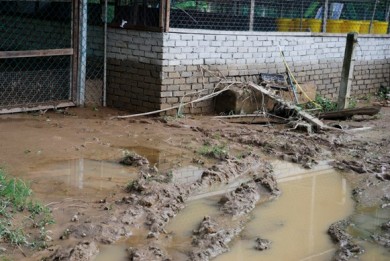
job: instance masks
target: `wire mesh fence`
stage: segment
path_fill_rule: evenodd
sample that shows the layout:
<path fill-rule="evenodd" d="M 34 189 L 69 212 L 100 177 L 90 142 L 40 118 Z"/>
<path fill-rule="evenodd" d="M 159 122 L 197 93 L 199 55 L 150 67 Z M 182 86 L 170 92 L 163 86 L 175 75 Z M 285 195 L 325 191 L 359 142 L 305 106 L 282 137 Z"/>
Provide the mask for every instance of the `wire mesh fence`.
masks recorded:
<path fill-rule="evenodd" d="M 105 68 L 104 64 L 105 60 L 104 61 L 105 44 L 104 46 L 106 31 L 105 26 L 107 15 L 107 9 L 105 1 L 97 0 L 88 0 L 87 5 L 87 17 L 86 34 L 81 34 L 87 39 L 81 39 L 82 42 L 86 42 L 86 50 L 81 50 L 86 52 L 85 95 L 84 99 L 87 106 L 102 106 L 104 102 L 104 97 L 105 79 L 104 74 Z"/>
<path fill-rule="evenodd" d="M 231 0 L 172 0 L 170 8 L 170 26 L 173 28 L 185 28 L 219 30 L 258 31 L 320 32 L 337 33 L 343 33 L 353 31 L 361 33 L 366 33 L 384 34 L 388 32 L 388 26 L 390 7 L 390 0 L 354 0 L 347 1 L 341 0 L 331 1 L 325 0 L 321 1 L 309 0 Z"/>
<path fill-rule="evenodd" d="M 5 109 L 26 107 L 31 108 L 42 105 L 76 102 L 77 96 L 82 95 L 82 100 L 85 104 L 101 106 L 104 100 L 104 83 L 105 77 L 104 54 L 105 50 L 104 43 L 106 35 L 105 24 L 109 8 L 105 8 L 114 1 L 90 0 L 73 1 L 69 0 L 0 0 L 0 109 Z M 84 85 L 83 93 L 78 93 L 79 85 Z M 79 20 L 83 11 L 86 16 L 86 20 Z M 82 54 L 86 54 L 84 60 L 79 60 Z M 82 70 L 84 78 L 78 78 Z M 111 20 L 113 17 L 113 11 L 111 7 Z M 85 29 L 85 33 L 78 32 Z M 79 72 L 74 70 L 78 68 Z"/>
<path fill-rule="evenodd" d="M 0 0 L 0 7 L 0 109 L 21 106 L 31 106 L 44 103 L 58 103 L 64 101 L 69 101 L 71 97 L 72 58 L 71 54 L 72 40 L 72 4 L 70 0 L 44 1 L 8 1 Z"/>
<path fill-rule="evenodd" d="M 111 9 L 109 11 L 110 16 L 112 19 L 111 23 L 122 28 L 160 28 L 160 12 L 161 0 L 117 0 L 111 5 Z"/>

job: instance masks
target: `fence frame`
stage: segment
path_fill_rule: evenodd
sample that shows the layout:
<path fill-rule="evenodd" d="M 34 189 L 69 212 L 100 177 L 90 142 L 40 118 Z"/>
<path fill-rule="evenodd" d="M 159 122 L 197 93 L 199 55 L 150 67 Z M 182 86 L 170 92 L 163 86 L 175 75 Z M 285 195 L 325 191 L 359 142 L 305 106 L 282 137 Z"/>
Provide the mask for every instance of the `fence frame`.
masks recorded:
<path fill-rule="evenodd" d="M 0 59 L 23 58 L 43 57 L 62 56 L 71 56 L 71 62 L 70 77 L 69 86 L 69 101 L 50 101 L 34 104 L 27 104 L 19 106 L 0 107 L 0 114 L 4 114 L 31 111 L 74 106 L 76 105 L 75 98 L 77 94 L 77 85 L 76 83 L 78 71 L 78 51 L 79 15 L 79 4 L 81 0 L 72 0 L 71 3 L 71 40 L 71 48 L 47 49 L 13 51 L 0 51 Z"/>

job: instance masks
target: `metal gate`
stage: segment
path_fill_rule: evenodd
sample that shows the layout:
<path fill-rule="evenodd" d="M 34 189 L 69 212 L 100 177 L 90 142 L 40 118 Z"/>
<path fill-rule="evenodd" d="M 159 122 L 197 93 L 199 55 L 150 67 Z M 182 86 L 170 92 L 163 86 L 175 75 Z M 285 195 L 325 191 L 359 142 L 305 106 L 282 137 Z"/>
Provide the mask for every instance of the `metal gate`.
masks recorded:
<path fill-rule="evenodd" d="M 73 37 L 78 33 L 78 1 L 64 0 L 30 0 L 20 1 L 0 0 L 0 113 L 5 113 L 75 105 L 73 101 L 76 97 L 77 63 L 77 37 Z"/>

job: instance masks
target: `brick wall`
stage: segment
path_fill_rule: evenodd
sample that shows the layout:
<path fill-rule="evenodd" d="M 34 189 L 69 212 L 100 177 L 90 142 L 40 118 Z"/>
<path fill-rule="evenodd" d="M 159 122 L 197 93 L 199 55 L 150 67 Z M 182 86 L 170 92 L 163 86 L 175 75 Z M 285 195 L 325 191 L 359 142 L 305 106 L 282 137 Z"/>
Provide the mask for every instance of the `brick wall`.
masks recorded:
<path fill-rule="evenodd" d="M 163 42 L 161 33 L 147 32 L 109 28 L 108 33 L 107 60 L 107 81 L 108 85 L 107 92 L 107 105 L 128 110 L 135 112 L 144 112 L 159 109 L 162 101 L 163 94 L 161 90 L 162 49 Z"/>
<path fill-rule="evenodd" d="M 183 29 L 173 29 L 168 33 L 141 32 L 117 29 L 110 29 L 108 39 L 108 105 L 140 112 L 169 107 L 192 99 L 194 93 L 204 90 L 203 94 L 210 93 L 220 80 L 217 76 L 246 80 L 257 80 L 259 73 L 284 73 L 285 69 L 279 50 L 279 45 L 283 49 L 288 63 L 299 82 L 314 81 L 320 94 L 332 98 L 337 98 L 345 46 L 345 35 L 331 35 L 304 33 L 256 32 L 238 32 Z M 356 50 L 354 80 L 352 88 L 352 95 L 362 95 L 376 92 L 381 84 L 389 86 L 390 82 L 390 35 L 381 36 L 359 36 L 359 45 Z M 208 113 L 213 110 L 212 101 L 205 101 L 185 110 L 185 112 L 198 113 Z"/>
<path fill-rule="evenodd" d="M 337 98 L 345 46 L 346 35 L 329 35 L 305 33 L 296 33 L 292 34 L 275 32 L 276 33 L 244 32 L 222 32 L 203 30 L 187 30 L 172 29 L 170 33 L 164 33 L 164 58 L 162 72 L 162 91 L 166 101 L 161 107 L 167 107 L 180 101 L 184 95 L 206 88 L 211 91 L 220 80 L 216 75 L 222 75 L 228 78 L 240 79 L 244 80 L 256 78 L 259 73 L 284 73 L 285 69 L 280 54 L 278 45 L 282 48 L 292 71 L 299 82 L 314 81 L 318 88 L 319 93 L 330 98 Z M 381 84 L 388 86 L 390 74 L 390 36 L 359 36 L 359 45 L 356 50 L 354 79 L 351 92 L 353 96 L 376 92 Z M 212 105 L 211 101 L 198 104 L 192 108 L 187 108 L 187 112 L 200 113 L 206 113 L 212 111 Z M 191 97 L 184 97 L 185 102 Z M 206 70 L 201 71 L 200 66 Z"/>

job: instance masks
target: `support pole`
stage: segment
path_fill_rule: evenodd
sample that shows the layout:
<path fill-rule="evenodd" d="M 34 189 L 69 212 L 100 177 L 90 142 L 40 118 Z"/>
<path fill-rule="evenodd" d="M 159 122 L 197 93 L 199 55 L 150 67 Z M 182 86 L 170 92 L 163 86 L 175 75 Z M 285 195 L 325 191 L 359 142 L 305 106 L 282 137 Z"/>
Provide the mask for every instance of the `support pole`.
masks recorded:
<path fill-rule="evenodd" d="M 375 16 L 378 2 L 380 1 L 378 0 L 376 0 L 374 6 L 372 16 L 370 22 L 369 31 L 370 35 L 373 31 L 373 23 Z"/>
<path fill-rule="evenodd" d="M 343 65 L 342 69 L 341 82 L 339 89 L 338 106 L 338 110 L 342 110 L 347 108 L 349 104 L 351 84 L 353 79 L 354 63 L 354 50 L 357 43 L 357 35 L 359 34 L 355 33 L 348 33 L 347 36 L 346 46 L 345 51 Z"/>
<path fill-rule="evenodd" d="M 103 63 L 103 103 L 103 107 L 106 107 L 107 105 L 106 101 L 107 87 L 107 36 L 108 32 L 107 28 L 108 20 L 108 0 L 105 0 L 104 7 L 104 44 Z"/>
<path fill-rule="evenodd" d="M 323 15 L 323 23 L 322 32 L 326 33 L 324 32 L 328 31 L 326 30 L 328 17 L 329 7 L 329 0 L 325 0 L 324 2 Z"/>
<path fill-rule="evenodd" d="M 255 8 L 255 0 L 251 0 L 250 7 L 250 12 L 249 27 L 249 31 L 253 31 L 254 29 L 254 24 Z"/>
<path fill-rule="evenodd" d="M 166 0 L 165 17 L 165 30 L 163 31 L 168 32 L 169 32 L 170 28 L 170 14 L 171 2 L 170 0 Z"/>
<path fill-rule="evenodd" d="M 78 90 L 78 94 L 77 105 L 82 106 L 84 106 L 85 100 L 85 92 L 86 74 L 86 70 L 87 48 L 87 21 L 88 23 L 87 16 L 88 18 L 87 11 L 87 0 L 81 0 L 80 19 L 80 23 L 79 54 L 79 64 L 78 85 L 79 89 Z"/>

